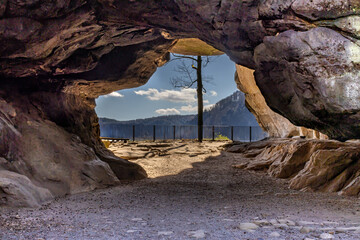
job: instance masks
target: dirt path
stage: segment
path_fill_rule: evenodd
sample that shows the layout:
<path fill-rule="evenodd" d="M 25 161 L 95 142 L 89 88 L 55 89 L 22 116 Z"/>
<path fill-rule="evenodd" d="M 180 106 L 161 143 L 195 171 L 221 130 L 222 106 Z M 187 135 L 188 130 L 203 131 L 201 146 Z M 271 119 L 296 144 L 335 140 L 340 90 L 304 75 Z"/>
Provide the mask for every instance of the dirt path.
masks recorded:
<path fill-rule="evenodd" d="M 337 239 L 360 239 L 360 210 L 359 199 L 342 197 L 332 194 L 306 193 L 289 190 L 286 181 L 272 178 L 260 173 L 255 173 L 233 168 L 232 165 L 242 163 L 236 154 L 222 152 L 217 149 L 222 143 L 211 143 L 201 144 L 178 142 L 174 145 L 165 147 L 128 146 L 120 150 L 117 145 L 112 147 L 116 154 L 135 159 L 145 153 L 147 158 L 133 160 L 144 167 L 152 178 L 135 182 L 123 182 L 121 186 L 93 192 L 79 194 L 56 200 L 39 209 L 14 209 L 4 208 L 0 209 L 0 239 L 193 239 L 197 238 L 212 239 L 316 239 L 333 236 Z M 258 225 L 242 224 L 254 222 Z"/>

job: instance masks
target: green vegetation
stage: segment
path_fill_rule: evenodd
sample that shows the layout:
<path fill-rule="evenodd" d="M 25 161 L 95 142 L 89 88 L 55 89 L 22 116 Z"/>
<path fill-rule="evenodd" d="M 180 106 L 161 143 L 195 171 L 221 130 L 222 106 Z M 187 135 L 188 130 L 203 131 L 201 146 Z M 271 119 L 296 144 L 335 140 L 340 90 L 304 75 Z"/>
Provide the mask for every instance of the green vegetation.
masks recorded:
<path fill-rule="evenodd" d="M 220 134 L 218 134 L 215 139 L 216 140 L 230 140 L 228 137 Z"/>

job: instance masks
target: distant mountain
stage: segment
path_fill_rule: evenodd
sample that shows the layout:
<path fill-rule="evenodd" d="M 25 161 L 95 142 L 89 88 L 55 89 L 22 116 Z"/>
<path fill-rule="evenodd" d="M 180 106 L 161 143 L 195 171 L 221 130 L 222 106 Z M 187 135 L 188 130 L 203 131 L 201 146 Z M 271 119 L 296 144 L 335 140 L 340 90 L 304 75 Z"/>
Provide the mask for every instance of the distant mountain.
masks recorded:
<path fill-rule="evenodd" d="M 128 138 L 132 138 L 135 130 L 135 135 L 136 139 L 152 139 L 154 136 L 154 125 L 156 126 L 156 130 L 155 134 L 157 139 L 172 139 L 174 136 L 174 130 L 176 130 L 175 135 L 176 139 L 184 138 L 189 139 L 193 139 L 197 137 L 197 115 L 168 115 L 143 119 L 139 119 L 127 121 L 119 121 L 107 118 L 99 118 L 101 136 L 107 137 Z M 204 126 L 215 126 L 215 134 L 231 137 L 230 127 L 222 127 L 225 126 L 258 126 L 256 119 L 248 110 L 245 105 L 245 97 L 242 92 L 236 91 L 231 95 L 223 99 L 214 105 L 211 109 L 204 112 Z M 234 127 L 234 139 L 243 140 L 250 139 L 249 131 L 252 128 L 242 127 Z M 252 133 L 253 139 L 263 139 L 265 133 L 259 128 L 253 128 Z M 212 127 L 204 127 L 204 138 L 212 138 Z"/>
<path fill-rule="evenodd" d="M 204 111 L 204 125 L 217 125 L 240 126 L 259 126 L 255 118 L 248 110 L 245 105 L 245 97 L 243 92 L 237 91 L 231 95 L 221 100 L 213 106 L 210 110 Z M 176 125 L 197 125 L 197 115 L 169 115 L 167 116 L 161 116 L 143 119 L 139 119 L 126 121 L 120 121 L 112 119 L 106 118 L 100 118 L 99 121 L 100 126 L 105 125 L 111 124 L 126 125 L 167 125 L 171 126 Z"/>
<path fill-rule="evenodd" d="M 232 95 L 221 100 L 217 103 L 214 106 L 211 110 L 204 112 L 204 125 L 219 125 L 240 126 L 258 126 L 256 119 L 248 110 L 245 105 L 245 98 L 244 93 L 239 91 L 235 91 Z M 197 119 L 196 114 L 192 121 L 188 122 L 192 125 L 197 125 Z"/>
<path fill-rule="evenodd" d="M 184 125 L 189 125 L 189 123 L 193 120 L 196 115 L 170 115 L 166 116 L 161 116 L 148 118 L 144 119 L 140 119 L 125 121 L 120 121 L 112 119 L 106 118 L 99 118 L 99 123 L 100 125 L 105 124 L 113 124 L 134 125 Z"/>

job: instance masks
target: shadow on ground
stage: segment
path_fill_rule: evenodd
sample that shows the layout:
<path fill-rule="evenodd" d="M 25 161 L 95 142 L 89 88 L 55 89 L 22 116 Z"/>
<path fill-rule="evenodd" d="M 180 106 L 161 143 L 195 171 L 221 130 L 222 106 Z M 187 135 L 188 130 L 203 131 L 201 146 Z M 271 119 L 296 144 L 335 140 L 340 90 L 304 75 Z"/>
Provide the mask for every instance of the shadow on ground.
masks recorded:
<path fill-rule="evenodd" d="M 237 154 L 220 151 L 216 151 L 204 156 L 191 164 L 192 168 L 185 169 L 177 174 L 131 182 L 122 182 L 120 186 L 88 193 L 77 194 L 56 200 L 38 209 L 0 209 L 0 239 L 34 239 L 38 238 L 51 239 L 188 239 L 195 238 L 218 239 L 279 239 L 270 235 L 275 232 L 279 234 L 281 239 L 291 239 L 318 238 L 323 233 L 329 233 L 340 239 L 355 239 L 358 235 L 354 230 L 342 232 L 335 230 L 340 227 L 360 226 L 359 199 L 338 196 L 334 194 L 312 193 L 305 193 L 288 189 L 286 180 L 274 179 L 262 173 L 255 173 L 231 167 L 243 161 Z M 242 230 L 239 225 L 245 222 L 251 222 L 265 219 L 267 223 L 253 231 Z M 189 161 L 190 156 L 167 155 L 169 161 L 174 162 Z M 300 230 L 305 226 L 311 228 L 308 233 Z M 274 218 L 279 226 L 269 223 Z M 284 225 L 280 226 L 283 221 L 287 221 Z M 297 226 L 292 226 L 292 221 Z M 162 166 L 166 169 L 166 163 Z"/>

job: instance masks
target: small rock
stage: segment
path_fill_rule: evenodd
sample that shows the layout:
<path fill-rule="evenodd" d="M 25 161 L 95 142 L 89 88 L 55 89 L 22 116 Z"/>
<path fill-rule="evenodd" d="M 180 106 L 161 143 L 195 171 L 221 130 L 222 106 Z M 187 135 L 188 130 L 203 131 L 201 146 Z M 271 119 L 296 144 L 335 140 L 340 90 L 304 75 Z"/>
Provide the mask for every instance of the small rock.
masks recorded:
<path fill-rule="evenodd" d="M 304 240 L 313 240 L 315 239 L 309 238 L 304 238 Z"/>
<path fill-rule="evenodd" d="M 306 234 L 312 231 L 313 229 L 309 227 L 301 227 L 300 232 L 301 233 Z"/>
<path fill-rule="evenodd" d="M 132 218 L 131 221 L 143 221 L 143 219 L 141 218 Z"/>
<path fill-rule="evenodd" d="M 287 219 L 280 219 L 277 221 L 281 224 L 287 224 L 289 226 L 295 226 L 296 225 L 295 222 L 292 221 Z"/>
<path fill-rule="evenodd" d="M 320 235 L 320 239 L 333 239 L 334 237 L 334 235 L 327 233 L 323 233 Z"/>
<path fill-rule="evenodd" d="M 133 233 L 138 231 L 136 230 L 128 230 L 125 232 L 129 233 Z"/>
<path fill-rule="evenodd" d="M 164 235 L 164 236 L 168 236 L 174 233 L 171 231 L 159 231 L 158 234 L 159 236 Z"/>
<path fill-rule="evenodd" d="M 288 228 L 288 225 L 286 224 L 273 224 L 274 227 L 282 229 Z"/>
<path fill-rule="evenodd" d="M 241 230 L 247 231 L 252 230 L 257 230 L 255 229 L 259 228 L 259 226 L 253 223 L 241 223 L 239 227 Z"/>
<path fill-rule="evenodd" d="M 272 219 L 269 221 L 272 225 L 277 224 L 278 224 L 278 221 L 276 219 Z"/>
<path fill-rule="evenodd" d="M 296 223 L 294 221 L 288 220 L 287 221 L 287 225 L 290 226 L 296 226 Z"/>
<path fill-rule="evenodd" d="M 287 224 L 287 220 L 285 219 L 280 219 L 277 221 L 281 224 Z"/>
<path fill-rule="evenodd" d="M 257 220 L 253 221 L 253 223 L 259 226 L 261 226 L 270 225 L 269 221 L 265 220 Z"/>
<path fill-rule="evenodd" d="M 203 230 L 199 230 L 195 231 L 192 231 L 188 232 L 188 235 L 191 237 L 199 239 L 201 238 L 205 238 L 205 231 Z"/>
<path fill-rule="evenodd" d="M 354 232 L 360 231 L 360 227 L 339 227 L 334 230 L 337 232 L 341 232 L 356 231 Z"/>
<path fill-rule="evenodd" d="M 298 221 L 298 225 L 304 226 L 305 225 L 319 225 L 319 223 L 312 222 L 308 221 Z"/>
<path fill-rule="evenodd" d="M 324 222 L 323 223 L 323 224 L 330 225 L 339 225 L 339 223 L 337 222 L 326 221 Z"/>
<path fill-rule="evenodd" d="M 280 234 L 277 232 L 272 232 L 272 234 L 271 232 L 269 236 L 272 237 L 280 237 Z"/>

